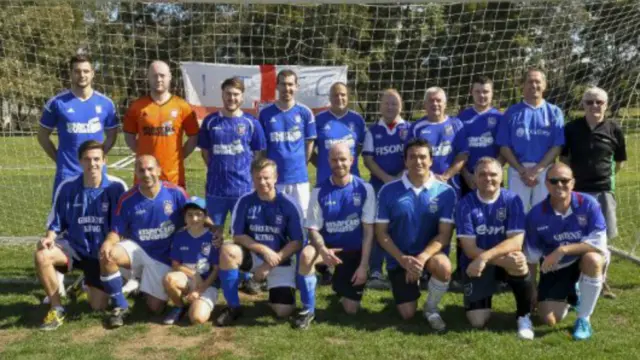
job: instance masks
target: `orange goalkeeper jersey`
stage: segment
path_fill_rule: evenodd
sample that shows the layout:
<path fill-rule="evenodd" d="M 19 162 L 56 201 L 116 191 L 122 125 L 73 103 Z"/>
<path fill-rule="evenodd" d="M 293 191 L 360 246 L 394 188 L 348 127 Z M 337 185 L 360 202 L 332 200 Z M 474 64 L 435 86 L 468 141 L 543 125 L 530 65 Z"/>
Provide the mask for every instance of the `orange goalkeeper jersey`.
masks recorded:
<path fill-rule="evenodd" d="M 123 131 L 132 134 L 137 134 L 137 155 L 153 155 L 158 161 L 162 170 L 161 179 L 186 187 L 185 178 L 183 148 L 183 138 L 185 133 L 189 136 L 198 135 L 199 127 L 195 113 L 187 102 L 180 97 L 173 95 L 169 100 L 162 104 L 155 103 L 150 96 L 145 96 L 134 101 L 129 108 L 123 120 Z"/>

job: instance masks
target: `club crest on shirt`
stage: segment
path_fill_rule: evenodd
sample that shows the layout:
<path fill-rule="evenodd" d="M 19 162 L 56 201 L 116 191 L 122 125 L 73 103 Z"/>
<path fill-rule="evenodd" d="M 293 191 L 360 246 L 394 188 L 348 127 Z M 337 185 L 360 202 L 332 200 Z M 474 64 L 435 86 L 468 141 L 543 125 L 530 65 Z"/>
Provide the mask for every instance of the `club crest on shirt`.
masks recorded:
<path fill-rule="evenodd" d="M 453 135 L 453 127 L 451 125 L 447 125 L 446 127 L 445 125 L 445 134 L 446 136 L 450 136 Z"/>
<path fill-rule="evenodd" d="M 301 115 L 295 115 L 294 118 L 295 123 L 301 123 L 302 121 L 301 117 L 299 116 Z"/>
<path fill-rule="evenodd" d="M 497 119 L 494 117 L 492 116 L 488 118 L 488 123 L 489 127 L 494 127 L 497 123 Z"/>
<path fill-rule="evenodd" d="M 253 206 L 248 209 L 248 214 L 247 218 L 253 220 L 257 219 L 257 216 L 260 211 L 260 207 L 258 206 Z"/>
<path fill-rule="evenodd" d="M 353 196 L 353 202 L 354 206 L 361 206 L 361 194 L 357 193 L 354 193 Z"/>
<path fill-rule="evenodd" d="M 102 212 L 107 212 L 109 209 L 109 203 L 107 202 L 103 202 L 102 205 Z"/>
<path fill-rule="evenodd" d="M 170 112 L 170 116 L 173 118 L 177 118 L 178 114 L 178 111 L 179 110 L 175 109 Z"/>
<path fill-rule="evenodd" d="M 243 136 L 246 132 L 246 125 L 244 124 L 238 124 L 236 130 L 236 131 L 239 136 Z"/>
<path fill-rule="evenodd" d="M 101 114 L 102 112 L 102 107 L 100 105 L 96 105 L 95 108 L 96 115 L 97 114 Z"/>
<path fill-rule="evenodd" d="M 523 137 L 525 133 L 525 132 L 524 128 L 518 128 L 516 131 L 516 136 L 519 137 Z"/>
<path fill-rule="evenodd" d="M 403 141 L 407 139 L 408 133 L 408 129 L 405 127 L 399 129 L 399 136 Z"/>
<path fill-rule="evenodd" d="M 275 218 L 275 225 L 282 225 L 283 223 L 283 216 L 281 215 L 276 215 Z"/>
<path fill-rule="evenodd" d="M 473 285 L 472 283 L 468 283 L 464 285 L 464 295 L 468 297 L 473 293 Z"/>
<path fill-rule="evenodd" d="M 587 225 L 587 219 L 586 215 L 580 214 L 578 215 L 576 215 L 576 216 L 579 226 L 583 227 Z"/>
<path fill-rule="evenodd" d="M 209 256 L 211 248 L 211 244 L 209 243 L 203 243 L 201 247 L 201 251 L 202 255 L 207 256 Z"/>
<path fill-rule="evenodd" d="M 355 132 L 355 125 L 351 122 L 348 123 L 348 128 L 349 128 L 351 132 Z"/>
<path fill-rule="evenodd" d="M 163 207 L 165 215 L 170 216 L 173 212 L 173 204 L 171 200 L 165 200 L 163 204 Z"/>
<path fill-rule="evenodd" d="M 436 213 L 438 210 L 438 206 L 437 202 L 431 202 L 429 205 L 429 211 L 432 213 Z"/>
<path fill-rule="evenodd" d="M 503 221 L 506 219 L 507 215 L 507 213 L 506 208 L 499 208 L 496 213 L 496 217 L 498 221 Z"/>

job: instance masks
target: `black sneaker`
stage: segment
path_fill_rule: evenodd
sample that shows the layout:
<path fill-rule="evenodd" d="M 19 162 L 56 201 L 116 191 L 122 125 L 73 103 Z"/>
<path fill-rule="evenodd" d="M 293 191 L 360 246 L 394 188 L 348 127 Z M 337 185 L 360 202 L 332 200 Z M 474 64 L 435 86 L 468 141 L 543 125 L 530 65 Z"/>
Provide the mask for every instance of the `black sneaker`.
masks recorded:
<path fill-rule="evenodd" d="M 291 326 L 297 329 L 305 330 L 308 329 L 315 318 L 315 314 L 314 313 L 309 311 L 310 310 L 301 310 L 295 317 Z"/>
<path fill-rule="evenodd" d="M 119 308 L 117 307 L 112 310 L 110 317 L 108 319 L 108 323 L 110 328 L 117 328 L 123 326 L 125 317 L 130 313 L 129 308 Z"/>
<path fill-rule="evenodd" d="M 215 320 L 216 325 L 222 327 L 228 326 L 232 324 L 242 315 L 242 311 L 241 307 L 234 308 L 226 307 L 219 316 Z"/>
<path fill-rule="evenodd" d="M 253 279 L 254 278 L 252 278 L 243 282 L 239 288 L 239 290 L 249 295 L 256 295 L 260 293 L 261 291 L 261 284 Z"/>

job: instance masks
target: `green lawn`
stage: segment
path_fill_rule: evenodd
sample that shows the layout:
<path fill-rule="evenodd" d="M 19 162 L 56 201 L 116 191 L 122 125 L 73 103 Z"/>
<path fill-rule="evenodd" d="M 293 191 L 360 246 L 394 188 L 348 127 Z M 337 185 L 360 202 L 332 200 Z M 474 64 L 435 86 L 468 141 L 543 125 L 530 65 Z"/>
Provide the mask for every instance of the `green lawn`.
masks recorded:
<path fill-rule="evenodd" d="M 592 319 L 596 336 L 589 342 L 577 343 L 570 340 L 569 329 L 576 314 L 556 328 L 536 326 L 537 339 L 533 342 L 519 341 L 515 335 L 514 302 L 509 294 L 498 295 L 494 300 L 495 315 L 487 331 L 470 330 L 466 323 L 460 294 L 447 294 L 443 302 L 443 317 L 450 327 L 446 335 L 433 334 L 424 320 L 419 317 L 404 323 L 399 319 L 389 291 L 366 291 L 362 313 L 352 317 L 344 315 L 328 287 L 321 288 L 318 300 L 318 320 L 308 332 L 293 331 L 286 322 L 273 319 L 263 296 L 242 299 L 247 306 L 246 315 L 236 327 L 224 329 L 214 328 L 209 324 L 197 327 L 187 327 L 185 323 L 170 328 L 158 325 L 160 318 L 147 314 L 142 301 L 134 301 L 134 312 L 129 325 L 117 330 L 105 330 L 102 325 L 102 314 L 91 314 L 85 301 L 68 305 L 70 315 L 66 325 L 52 333 L 41 333 L 37 329 L 47 309 L 39 304 L 44 294 L 38 285 L 0 285 L 0 359 L 126 359 L 133 358 L 164 359 L 237 358 L 300 359 L 368 358 L 425 359 L 443 358 L 454 359 L 512 359 L 517 358 L 538 359 L 560 358 L 573 359 L 640 359 L 640 345 L 636 335 L 640 322 L 637 306 L 640 302 L 640 280 L 637 266 L 617 258 L 611 266 L 610 280 L 619 300 L 601 300 Z M 52 164 L 43 156 L 34 137 L 3 138 L 0 144 L 0 167 L 2 174 L 0 198 L 5 206 L 1 208 L 0 236 L 34 236 L 42 233 L 51 191 Z M 636 219 L 640 189 L 637 138 L 635 134 L 628 137 L 629 163 L 618 179 L 618 199 L 621 237 L 615 242 L 618 247 L 631 249 L 635 243 Z M 0 246 L 0 278 L 34 278 L 32 259 L 32 245 Z M 188 191 L 203 196 L 205 173 L 198 153 L 187 160 Z M 109 172 L 131 182 L 131 169 Z M 111 162 L 117 160 L 123 154 L 112 154 Z"/>

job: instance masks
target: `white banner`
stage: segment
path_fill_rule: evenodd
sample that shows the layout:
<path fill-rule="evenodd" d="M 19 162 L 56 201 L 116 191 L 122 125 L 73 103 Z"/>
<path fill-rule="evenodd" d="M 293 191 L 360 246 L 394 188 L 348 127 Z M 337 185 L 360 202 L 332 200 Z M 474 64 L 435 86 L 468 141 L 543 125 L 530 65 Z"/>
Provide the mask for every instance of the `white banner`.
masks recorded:
<path fill-rule="evenodd" d="M 182 62 L 181 64 L 186 100 L 196 109 L 200 118 L 222 106 L 221 91 L 220 86 L 225 79 L 235 77 L 243 79 L 245 87 L 243 110 L 251 112 L 255 114 L 262 105 L 273 102 L 277 99 L 276 76 L 279 71 L 286 69 L 293 70 L 298 76 L 299 87 L 296 96 L 296 100 L 317 112 L 329 106 L 329 90 L 331 85 L 337 81 L 347 83 L 347 66 L 297 66 L 265 65 L 256 66 L 246 65 L 238 65 L 192 62 Z"/>

